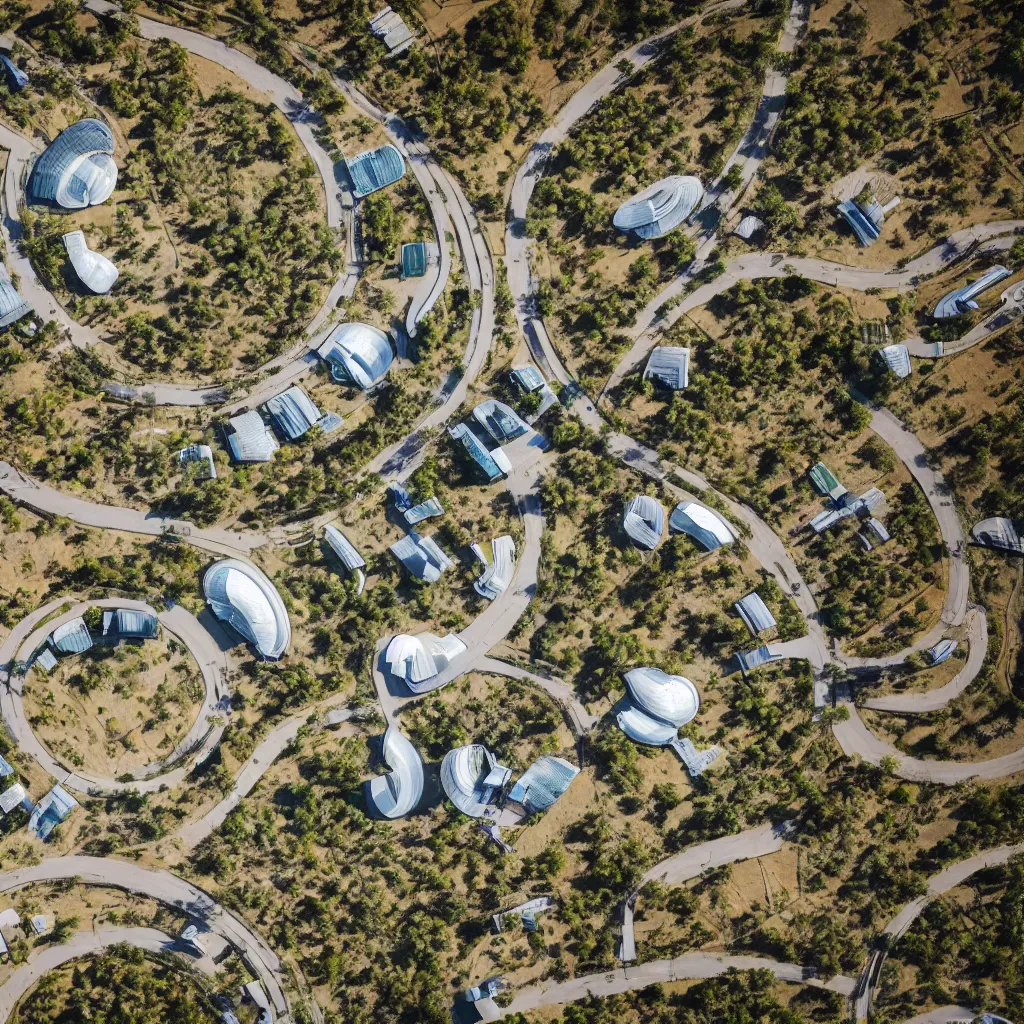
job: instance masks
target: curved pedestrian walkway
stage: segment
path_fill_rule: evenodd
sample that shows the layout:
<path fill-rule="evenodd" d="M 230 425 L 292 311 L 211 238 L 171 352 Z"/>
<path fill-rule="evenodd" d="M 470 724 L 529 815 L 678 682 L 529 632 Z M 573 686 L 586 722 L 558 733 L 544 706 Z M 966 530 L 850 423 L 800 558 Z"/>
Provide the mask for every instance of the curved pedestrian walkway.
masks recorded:
<path fill-rule="evenodd" d="M 242 766 L 229 793 L 200 819 L 186 824 L 166 838 L 186 852 L 191 851 L 220 827 L 229 815 L 253 789 L 278 758 L 296 738 L 300 729 L 309 724 L 311 714 L 323 712 L 348 700 L 348 696 L 334 695 L 316 706 L 315 713 L 307 708 L 276 726 L 260 743 Z M 337 724 L 349 720 L 352 712 L 345 711 L 339 718 Z"/>
<path fill-rule="evenodd" d="M 183 540 L 197 547 L 219 554 L 246 557 L 269 540 L 266 536 L 258 533 L 242 533 L 218 527 L 203 528 L 189 522 L 125 507 L 97 504 L 62 492 L 32 479 L 6 462 L 0 462 L 0 490 L 16 502 L 43 514 L 59 516 L 89 527 L 154 536 L 166 536 Z"/>
<path fill-rule="evenodd" d="M 219 743 L 224 727 L 220 719 L 219 705 L 228 694 L 226 681 L 227 661 L 215 640 L 195 617 L 182 606 L 176 605 L 159 613 L 145 602 L 129 599 L 103 599 L 79 601 L 73 597 L 62 597 L 48 603 L 19 622 L 0 646 L 0 680 L 8 685 L 0 689 L 0 712 L 19 749 L 35 759 L 44 770 L 66 788 L 85 794 L 107 794 L 131 791 L 150 792 L 180 784 L 187 776 L 193 763 L 206 757 Z M 69 770 L 59 763 L 37 738 L 25 715 L 22 700 L 24 669 L 52 632 L 60 625 L 83 614 L 90 606 L 105 609 L 128 608 L 156 615 L 159 622 L 187 648 L 199 667 L 204 681 L 204 699 L 195 722 L 184 739 L 168 757 L 139 769 L 133 781 L 122 781 Z M 165 772 L 168 765 L 178 766 Z M 59 611 L 70 603 L 68 611 Z M 188 764 L 178 764 L 187 757 Z"/>
<path fill-rule="evenodd" d="M 769 822 L 750 830 L 692 846 L 660 862 L 645 873 L 636 888 L 623 903 L 622 938 L 618 958 L 626 963 L 636 959 L 634 920 L 635 904 L 643 888 L 652 881 L 667 886 L 678 886 L 712 869 L 736 862 L 768 855 L 780 851 L 789 832 L 789 824 L 774 825 Z"/>
<path fill-rule="evenodd" d="M 969 858 L 951 865 L 928 879 L 926 893 L 908 903 L 891 919 L 882 932 L 884 943 L 872 956 L 861 975 L 858 985 L 856 1003 L 856 1020 L 862 1020 L 868 1017 L 886 952 L 905 934 L 927 906 L 937 897 L 960 885 L 978 871 L 1007 863 L 1013 857 L 1024 853 L 1024 843 L 1005 845 L 989 850 L 980 852 Z"/>
<path fill-rule="evenodd" d="M 0 873 L 0 892 L 9 893 L 37 883 L 69 881 L 87 885 L 99 885 L 145 896 L 188 915 L 198 927 L 202 938 L 208 933 L 219 938 L 234 948 L 265 987 L 276 1016 L 289 1014 L 289 1003 L 285 993 L 286 977 L 280 960 L 266 942 L 238 917 L 217 903 L 205 891 L 166 870 L 146 868 L 132 862 L 110 857 L 68 856 L 43 860 L 39 863 Z"/>

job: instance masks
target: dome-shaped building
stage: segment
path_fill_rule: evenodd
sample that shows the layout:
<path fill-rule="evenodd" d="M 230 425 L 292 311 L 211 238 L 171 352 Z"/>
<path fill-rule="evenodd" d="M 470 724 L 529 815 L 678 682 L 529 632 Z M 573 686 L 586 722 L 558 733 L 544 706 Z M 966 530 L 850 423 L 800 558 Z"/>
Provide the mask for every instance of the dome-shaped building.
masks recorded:
<path fill-rule="evenodd" d="M 463 813 L 472 817 L 485 817 L 511 775 L 511 769 L 499 764 L 494 755 L 481 744 L 470 744 L 448 751 L 442 762 L 440 776 L 442 786 L 449 799 Z"/>
<path fill-rule="evenodd" d="M 657 547 L 664 533 L 665 521 L 665 510 L 655 498 L 645 495 L 639 495 L 626 504 L 623 526 L 627 534 L 637 546 L 652 550 Z"/>
<path fill-rule="evenodd" d="M 624 232 L 632 231 L 642 239 L 652 239 L 660 237 L 680 226 L 690 215 L 700 202 L 704 193 L 703 187 L 698 177 L 674 175 L 660 180 L 622 204 L 613 217 L 614 226 Z"/>
<path fill-rule="evenodd" d="M 628 736 L 638 742 L 655 746 L 666 746 L 678 737 L 678 729 L 694 719 L 699 708 L 699 695 L 693 683 L 684 677 L 668 674 L 656 668 L 643 667 L 630 670 L 625 675 L 628 693 L 617 716 L 618 725 Z"/>
<path fill-rule="evenodd" d="M 230 558 L 214 563 L 205 573 L 203 581 L 204 594 L 215 615 L 230 625 L 255 647 L 256 651 L 266 658 L 279 659 L 289 646 L 291 634 L 288 614 L 280 595 L 269 579 L 256 567 L 237 559 Z"/>
<path fill-rule="evenodd" d="M 109 127 L 100 119 L 88 118 L 72 124 L 62 132 L 38 159 L 33 169 L 30 185 L 30 193 L 36 200 L 54 202 L 65 209 L 80 209 L 104 203 L 113 192 L 117 179 L 117 167 L 113 159 L 114 139 Z"/>
<path fill-rule="evenodd" d="M 424 788 L 424 768 L 421 756 L 409 739 L 403 735 L 395 725 L 390 725 L 384 734 L 382 752 L 385 763 L 391 769 L 390 773 L 373 778 L 366 783 L 368 802 L 381 817 L 393 819 L 405 816 L 413 810 L 421 799 Z"/>
<path fill-rule="evenodd" d="M 329 365 L 332 378 L 341 383 L 351 383 L 365 390 L 369 388 L 386 374 L 393 361 L 393 354 L 387 334 L 376 327 L 358 322 L 349 322 L 337 326 L 317 352 Z"/>

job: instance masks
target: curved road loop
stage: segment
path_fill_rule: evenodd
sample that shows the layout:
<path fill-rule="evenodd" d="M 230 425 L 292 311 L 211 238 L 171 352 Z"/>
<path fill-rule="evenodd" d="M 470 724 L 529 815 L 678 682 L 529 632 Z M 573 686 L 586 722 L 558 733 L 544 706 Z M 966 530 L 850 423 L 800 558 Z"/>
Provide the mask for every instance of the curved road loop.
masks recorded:
<path fill-rule="evenodd" d="M 270 947 L 240 919 L 214 901 L 207 893 L 183 879 L 164 870 L 144 868 L 135 863 L 118 859 L 83 856 L 67 856 L 45 860 L 38 864 L 0 873 L 0 892 L 9 893 L 33 884 L 64 881 L 103 886 L 143 895 L 189 915 L 201 931 L 218 937 L 238 951 L 251 971 L 260 979 L 266 989 L 277 1015 L 282 1016 L 290 1011 L 284 988 L 286 981 L 280 960 Z"/>
<path fill-rule="evenodd" d="M 129 792 L 155 792 L 164 786 L 173 787 L 186 779 L 194 762 L 204 759 L 218 744 L 223 732 L 218 706 L 228 694 L 226 682 L 227 662 L 215 640 L 192 614 L 179 604 L 159 613 L 145 602 L 129 599 L 106 599 L 79 601 L 73 597 L 62 597 L 48 603 L 20 621 L 0 646 L 0 681 L 8 684 L 0 689 L 0 706 L 4 721 L 22 752 L 34 758 L 44 770 L 66 788 L 89 795 Z M 168 757 L 138 770 L 134 781 L 121 781 L 69 770 L 59 763 L 37 738 L 25 715 L 22 700 L 24 677 L 17 668 L 28 664 L 47 638 L 59 625 L 83 614 L 90 606 L 105 609 L 127 608 L 155 614 L 160 623 L 186 647 L 202 672 L 205 694 L 196 721 L 184 739 Z M 186 758 L 188 762 L 167 771 L 163 769 Z M 69 603 L 70 609 L 57 615 Z"/>

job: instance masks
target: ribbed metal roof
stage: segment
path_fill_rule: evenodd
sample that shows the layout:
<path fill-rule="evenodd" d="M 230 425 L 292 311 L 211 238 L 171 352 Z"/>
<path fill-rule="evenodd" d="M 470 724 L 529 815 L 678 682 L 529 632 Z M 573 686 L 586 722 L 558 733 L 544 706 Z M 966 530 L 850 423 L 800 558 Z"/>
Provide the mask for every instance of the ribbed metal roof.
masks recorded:
<path fill-rule="evenodd" d="M 639 546 L 653 551 L 664 535 L 665 520 L 665 510 L 655 498 L 643 494 L 632 499 L 626 506 L 623 525 L 628 536 Z"/>
<path fill-rule="evenodd" d="M 838 204 L 837 210 L 846 220 L 854 231 L 861 245 L 867 247 L 876 242 L 880 235 L 882 216 L 878 207 L 878 223 L 875 223 L 875 216 L 867 214 L 854 200 L 844 200 Z M 871 214 L 876 212 L 872 209 Z"/>
<path fill-rule="evenodd" d="M 991 548 L 1024 554 L 1024 520 L 1018 520 L 1005 517 L 993 517 L 981 521 L 973 527 L 972 533 L 977 543 Z"/>
<path fill-rule="evenodd" d="M 366 151 L 353 158 L 345 161 L 353 186 L 353 190 L 356 198 L 362 198 L 380 189 L 397 182 L 405 173 L 404 161 L 400 152 L 393 145 L 386 145 L 377 149 Z"/>
<path fill-rule="evenodd" d="M 776 621 L 760 596 L 756 592 L 752 592 L 737 602 L 735 606 L 738 613 L 751 632 L 755 636 L 775 626 Z"/>
<path fill-rule="evenodd" d="M 703 198 L 703 186 L 697 177 L 676 175 L 662 179 L 622 204 L 613 217 L 615 227 L 624 231 L 633 231 L 641 238 L 650 239 L 660 237 L 682 224 Z"/>
<path fill-rule="evenodd" d="M 16 65 L 10 58 L 5 55 L 0 55 L 0 62 L 3 66 L 6 81 L 9 87 L 14 90 L 19 90 L 29 83 L 29 76 Z"/>
<path fill-rule="evenodd" d="M 427 519 L 443 515 L 445 510 L 440 500 L 434 495 L 424 501 L 404 510 L 403 515 L 407 524 L 413 526 Z"/>
<path fill-rule="evenodd" d="M 957 640 L 945 638 L 928 651 L 932 665 L 940 664 L 948 659 L 957 649 L 959 645 Z"/>
<path fill-rule="evenodd" d="M 486 475 L 491 482 L 500 479 L 505 471 L 497 459 L 500 448 L 492 452 L 488 450 L 468 426 L 464 423 L 460 423 L 453 427 L 449 427 L 449 433 L 452 438 L 461 442 L 467 453 L 477 464 Z"/>
<path fill-rule="evenodd" d="M 670 517 L 670 527 L 679 532 L 689 535 L 710 552 L 737 539 L 734 532 L 721 515 L 704 505 L 694 501 L 679 502 Z"/>
<path fill-rule="evenodd" d="M 754 234 L 764 228 L 764 222 L 758 217 L 751 215 L 743 217 L 732 233 L 745 240 L 749 240 Z"/>
<path fill-rule="evenodd" d="M 685 725 L 695 717 L 699 708 L 699 695 L 693 683 L 685 677 L 668 674 L 659 669 L 651 667 L 638 667 L 625 672 L 625 679 L 632 702 L 648 715 L 676 728 Z"/>
<path fill-rule="evenodd" d="M 280 431 L 290 440 L 295 440 L 305 434 L 321 417 L 320 411 L 301 387 L 294 385 L 281 394 L 270 399 L 266 404 L 266 408 Z"/>
<path fill-rule="evenodd" d="M 976 298 L 989 288 L 1010 275 L 1011 271 L 1003 265 L 995 265 L 974 282 L 949 292 L 940 299 L 933 312 L 933 317 L 938 319 L 958 316 L 977 308 Z"/>
<path fill-rule="evenodd" d="M 450 557 L 440 548 L 432 538 L 421 536 L 411 529 L 409 534 L 391 546 L 390 551 L 412 575 L 429 583 L 435 582 L 443 572 L 454 564 Z"/>
<path fill-rule="evenodd" d="M 79 209 L 105 202 L 113 192 L 117 177 L 117 167 L 113 160 L 114 140 L 109 127 L 101 120 L 88 117 L 66 128 L 37 160 L 31 176 L 31 193 L 38 200 L 54 201 L 64 208 Z"/>
<path fill-rule="evenodd" d="M 229 624 L 251 643 L 262 656 L 277 659 L 286 651 L 291 639 L 290 621 L 282 599 L 271 581 L 257 567 L 237 559 L 226 559 L 213 564 L 206 572 L 203 581 L 204 594 L 216 616 Z"/>
<path fill-rule="evenodd" d="M 421 799 L 424 786 L 424 770 L 422 758 L 411 742 L 399 730 L 397 726 L 391 724 L 385 732 L 383 740 L 383 758 L 391 773 L 371 779 L 367 784 L 367 795 L 369 803 L 383 818 L 392 819 L 403 817 L 414 809 Z"/>
<path fill-rule="evenodd" d="M 325 526 L 325 538 L 330 546 L 345 568 L 349 570 L 365 567 L 366 561 L 342 532 L 332 524 Z"/>
<path fill-rule="evenodd" d="M 280 446 L 264 422 L 258 410 L 253 409 L 246 413 L 229 419 L 228 424 L 230 429 L 227 438 L 228 444 L 235 459 L 244 462 L 248 461 L 263 462 L 269 461 Z"/>
<path fill-rule="evenodd" d="M 140 610 L 122 608 L 115 611 L 116 632 L 121 636 L 147 638 L 155 638 L 158 633 L 158 621 L 156 616 L 151 613 Z"/>
<path fill-rule="evenodd" d="M 545 382 L 543 377 L 537 368 L 531 365 L 514 368 L 511 372 L 512 379 L 525 391 L 530 392 L 538 390 L 544 386 Z"/>
<path fill-rule="evenodd" d="M 677 736 L 677 728 L 648 715 L 643 710 L 628 700 L 616 715 L 616 721 L 620 729 L 631 739 L 645 745 L 662 747 L 670 744 Z"/>
<path fill-rule="evenodd" d="M 51 641 L 59 652 L 70 654 L 82 653 L 93 645 L 92 639 L 83 617 L 77 617 L 62 624 L 55 629 L 51 636 Z"/>
<path fill-rule="evenodd" d="M 14 287 L 5 266 L 0 261 L 0 327 L 6 327 L 32 312 L 32 307 L 20 295 Z"/>
<path fill-rule="evenodd" d="M 688 371 L 690 355 L 690 349 L 686 347 L 662 346 L 654 348 L 649 358 L 643 374 L 643 379 L 656 379 L 672 390 L 680 390 L 688 387 Z"/>
<path fill-rule="evenodd" d="M 900 344 L 893 344 L 879 350 L 879 355 L 894 374 L 899 378 L 906 378 L 911 374 L 912 370 L 909 353 L 906 345 Z"/>
<path fill-rule="evenodd" d="M 534 762 L 513 786 L 508 795 L 508 800 L 521 804 L 530 815 L 547 809 L 566 791 L 573 780 L 579 773 L 579 769 L 564 759 L 553 756 L 543 756 Z"/>
<path fill-rule="evenodd" d="M 318 351 L 321 357 L 330 364 L 332 377 L 340 382 L 350 382 L 365 390 L 377 383 L 388 371 L 393 361 L 393 355 L 388 335 L 376 327 L 358 322 L 349 322 L 336 327 Z"/>
<path fill-rule="evenodd" d="M 427 692 L 432 688 L 431 681 L 447 668 L 453 659 L 466 650 L 466 645 L 453 633 L 441 639 L 433 634 L 425 632 L 416 635 L 400 634 L 393 637 L 385 651 L 385 661 L 393 677 L 403 681 L 415 693 Z"/>
<path fill-rule="evenodd" d="M 106 294 L 117 280 L 119 273 L 115 265 L 106 257 L 89 249 L 83 230 L 65 233 L 63 241 L 71 263 L 78 277 L 89 290 L 96 294 Z"/>

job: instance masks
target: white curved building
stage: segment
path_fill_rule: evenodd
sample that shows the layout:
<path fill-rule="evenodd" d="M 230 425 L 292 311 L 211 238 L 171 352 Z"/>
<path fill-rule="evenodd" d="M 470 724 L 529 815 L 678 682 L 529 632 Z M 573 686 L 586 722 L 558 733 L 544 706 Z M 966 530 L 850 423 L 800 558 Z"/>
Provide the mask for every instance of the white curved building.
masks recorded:
<path fill-rule="evenodd" d="M 1010 275 L 1011 271 L 1006 266 L 994 265 L 974 282 L 949 292 L 940 299 L 933 312 L 933 318 L 940 319 L 959 316 L 979 308 L 977 297 L 989 288 Z"/>
<path fill-rule="evenodd" d="M 511 769 L 499 764 L 493 754 L 480 744 L 470 744 L 450 750 L 442 762 L 440 776 L 442 786 L 449 799 L 461 812 L 469 816 L 481 818 L 488 815 L 492 806 L 511 776 Z"/>
<path fill-rule="evenodd" d="M 350 322 L 337 326 L 317 352 L 329 365 L 332 378 L 340 383 L 351 383 L 365 390 L 379 381 L 387 372 L 393 362 L 393 355 L 388 335 L 375 327 L 360 322 Z"/>
<path fill-rule="evenodd" d="M 664 509 L 654 497 L 640 495 L 631 500 L 626 506 L 623 524 L 625 531 L 635 544 L 652 551 L 661 540 L 664 533 L 665 519 Z"/>
<path fill-rule="evenodd" d="M 505 535 L 494 539 L 491 543 L 492 560 L 478 579 L 474 580 L 474 590 L 483 597 L 493 601 L 505 591 L 511 582 L 515 569 L 515 545 L 511 536 Z"/>
<path fill-rule="evenodd" d="M 537 759 L 516 782 L 508 793 L 508 801 L 519 804 L 527 814 L 533 814 L 547 809 L 563 795 L 579 772 L 579 768 L 562 758 L 550 755 L 544 755 Z"/>
<path fill-rule="evenodd" d="M 529 425 L 524 421 L 508 405 L 490 398 L 477 405 L 472 412 L 473 417 L 490 435 L 499 445 L 503 444 L 527 433 L 530 429 Z"/>
<path fill-rule="evenodd" d="M 385 731 L 383 742 L 383 759 L 392 772 L 367 781 L 367 801 L 383 818 L 392 819 L 403 817 L 412 811 L 420 801 L 424 787 L 424 768 L 422 758 L 409 739 L 404 736 L 394 724 Z"/>
<path fill-rule="evenodd" d="M 736 535 L 731 526 L 716 512 L 704 505 L 694 501 L 679 502 L 670 517 L 670 527 L 678 532 L 687 534 L 699 543 L 709 552 L 736 540 Z"/>
<path fill-rule="evenodd" d="M 879 349 L 879 356 L 892 372 L 899 378 L 907 378 L 913 371 L 907 346 L 902 344 L 893 344 Z"/>
<path fill-rule="evenodd" d="M 699 204 L 704 194 L 703 186 L 697 177 L 676 175 L 662 179 L 622 204 L 613 217 L 614 226 L 624 232 L 632 231 L 641 238 L 650 239 L 661 237 L 681 225 Z"/>
<path fill-rule="evenodd" d="M 281 597 L 272 583 L 258 568 L 240 560 L 230 558 L 214 563 L 206 572 L 203 579 L 204 594 L 215 615 L 230 625 L 253 645 L 264 658 L 277 659 L 285 652 L 290 642 L 291 633 L 289 617 Z"/>
<path fill-rule="evenodd" d="M 393 677 L 404 682 L 411 691 L 418 694 L 428 692 L 437 686 L 435 679 L 442 672 L 447 669 L 452 660 L 466 650 L 466 645 L 454 633 L 442 638 L 430 633 L 423 633 L 415 635 L 399 634 L 392 638 L 387 647 L 384 659 Z"/>
<path fill-rule="evenodd" d="M 1024 554 L 1024 522 L 1006 517 L 993 517 L 981 521 L 972 528 L 972 533 L 976 542 L 980 545 L 999 550 L 1009 551 L 1019 554 Z"/>
<path fill-rule="evenodd" d="M 111 131 L 103 121 L 93 118 L 87 118 L 73 124 L 64 130 L 38 159 L 32 173 L 30 192 L 35 199 L 55 202 L 66 209 L 80 209 L 103 203 L 111 196 L 116 185 L 117 167 L 113 159 L 114 141 Z"/>
<path fill-rule="evenodd" d="M 83 231 L 79 230 L 63 235 L 63 241 L 73 268 L 84 285 L 95 294 L 105 294 L 109 292 L 119 275 L 117 268 L 108 258 L 99 253 L 93 251 L 89 248 Z"/>
<path fill-rule="evenodd" d="M 625 672 L 628 695 L 617 717 L 618 726 L 633 740 L 647 745 L 662 746 L 671 744 L 677 737 L 679 728 L 693 720 L 699 708 L 699 695 L 693 683 L 684 677 L 668 674 L 656 668 L 642 667 Z"/>

